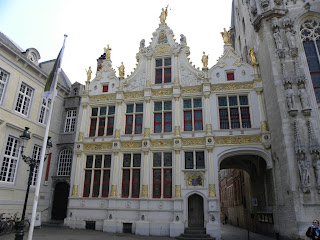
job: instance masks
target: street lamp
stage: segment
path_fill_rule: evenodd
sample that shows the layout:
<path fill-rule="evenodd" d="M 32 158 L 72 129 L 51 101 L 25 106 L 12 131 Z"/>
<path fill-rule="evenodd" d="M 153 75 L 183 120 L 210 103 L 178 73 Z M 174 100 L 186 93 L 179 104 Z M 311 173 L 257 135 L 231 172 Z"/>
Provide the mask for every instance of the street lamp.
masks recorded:
<path fill-rule="evenodd" d="M 31 157 L 27 156 L 23 154 L 26 142 L 30 139 L 30 135 L 29 128 L 25 126 L 25 130 L 24 130 L 22 135 L 20 135 L 20 139 L 22 140 L 22 148 L 21 153 L 23 161 L 26 162 L 29 166 L 29 175 L 27 188 L 26 193 L 23 210 L 21 220 L 18 224 L 18 228 L 17 232 L 15 236 L 15 240 L 23 240 L 24 232 L 24 223 L 26 208 L 28 199 L 29 191 L 32 180 L 33 173 L 35 168 L 39 165 L 40 161 Z M 51 137 L 48 137 L 47 142 L 47 148 L 51 148 L 52 144 Z"/>

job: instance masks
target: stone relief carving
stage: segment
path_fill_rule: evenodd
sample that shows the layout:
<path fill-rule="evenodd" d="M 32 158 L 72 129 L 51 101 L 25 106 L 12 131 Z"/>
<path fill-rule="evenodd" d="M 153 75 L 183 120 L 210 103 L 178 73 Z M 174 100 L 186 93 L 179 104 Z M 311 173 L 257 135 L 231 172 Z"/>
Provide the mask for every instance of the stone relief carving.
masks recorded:
<path fill-rule="evenodd" d="M 145 47 L 145 39 L 142 39 L 140 42 L 140 49 Z"/>
<path fill-rule="evenodd" d="M 127 91 L 139 90 L 143 90 L 143 89 L 145 86 L 147 76 L 146 75 L 146 70 L 144 67 L 139 74 L 131 80 L 124 83 L 124 87 L 125 87 Z"/>
<path fill-rule="evenodd" d="M 287 106 L 289 110 L 297 109 L 296 108 L 295 106 L 294 93 L 292 89 L 288 87 L 285 91 L 287 100 Z"/>
<path fill-rule="evenodd" d="M 298 154 L 301 156 L 298 156 L 299 160 L 298 159 L 298 164 L 300 176 L 300 179 L 304 194 L 310 192 L 309 188 L 310 184 L 310 174 L 309 170 L 310 160 L 304 155 L 306 154 Z"/>
<path fill-rule="evenodd" d="M 197 79 L 197 77 L 195 76 L 183 66 L 181 68 L 181 85 L 186 86 L 196 85 L 200 83 L 201 81 Z"/>
<path fill-rule="evenodd" d="M 298 91 L 299 96 L 301 103 L 302 109 L 310 109 L 309 99 L 305 89 L 304 88 L 300 88 Z"/>
<path fill-rule="evenodd" d="M 276 28 L 274 33 L 273 35 L 276 45 L 277 49 L 280 50 L 278 49 L 283 49 L 283 45 L 279 29 L 277 28 Z"/>
<path fill-rule="evenodd" d="M 286 36 L 289 48 L 291 49 L 296 48 L 295 36 L 295 32 L 292 29 L 288 28 L 286 30 Z"/>
<path fill-rule="evenodd" d="M 294 148 L 295 146 L 295 153 L 298 154 L 305 154 L 306 151 L 305 147 L 304 140 L 305 139 L 301 138 L 298 128 L 297 122 L 295 120 L 294 122 L 294 131 L 295 143 Z"/>
<path fill-rule="evenodd" d="M 181 34 L 180 35 L 180 44 L 184 46 L 188 44 L 187 43 L 185 35 Z"/>
<path fill-rule="evenodd" d="M 309 119 L 307 123 L 308 127 L 309 139 L 309 150 L 311 154 L 314 153 L 315 153 L 319 154 L 320 152 L 320 147 L 318 139 L 313 129 L 312 123 L 310 119 Z"/>
<path fill-rule="evenodd" d="M 261 6 L 264 8 L 269 6 L 270 2 L 269 0 L 261 0 L 260 3 L 261 1 Z"/>
<path fill-rule="evenodd" d="M 320 193 L 320 159 L 319 152 L 315 157 L 313 164 L 314 170 L 315 171 L 316 183 L 319 195 Z"/>

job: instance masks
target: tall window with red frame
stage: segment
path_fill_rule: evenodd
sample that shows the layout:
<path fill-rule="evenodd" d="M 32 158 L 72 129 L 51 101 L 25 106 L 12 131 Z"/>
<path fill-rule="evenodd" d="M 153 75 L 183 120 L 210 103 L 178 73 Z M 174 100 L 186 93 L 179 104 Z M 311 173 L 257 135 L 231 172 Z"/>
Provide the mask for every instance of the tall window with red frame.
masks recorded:
<path fill-rule="evenodd" d="M 154 153 L 153 154 L 153 198 L 171 198 L 172 196 L 172 153 L 170 152 L 156 152 Z"/>
<path fill-rule="evenodd" d="M 195 98 L 193 99 L 185 99 L 183 100 L 184 118 L 184 131 L 194 131 L 203 130 L 203 126 L 202 107 L 202 99 L 200 98 Z"/>
<path fill-rule="evenodd" d="M 92 108 L 92 110 L 90 128 L 89 136 L 91 137 L 98 136 L 113 135 L 114 124 L 115 106 L 109 106 L 107 107 L 100 107 Z M 107 123 L 107 129 L 105 132 L 106 126 L 106 121 Z M 98 131 L 96 130 L 98 127 Z"/>
<path fill-rule="evenodd" d="M 102 92 L 108 92 L 108 85 L 103 85 L 102 88 Z"/>
<path fill-rule="evenodd" d="M 172 101 L 161 101 L 159 102 L 154 102 L 154 133 L 171 132 L 172 130 Z"/>
<path fill-rule="evenodd" d="M 155 84 L 170 83 L 171 83 L 171 58 L 162 58 L 160 59 L 156 59 L 155 62 Z"/>
<path fill-rule="evenodd" d="M 320 29 L 320 21 L 313 19 L 308 19 L 301 25 L 300 30 L 301 37 L 303 42 L 304 50 L 308 64 L 310 75 L 312 81 L 315 94 L 317 102 L 320 103 Z"/>
<path fill-rule="evenodd" d="M 220 129 L 226 129 L 247 128 L 251 128 L 250 112 L 248 98 L 247 96 L 225 96 L 223 97 L 218 97 L 219 112 L 220 124 Z"/>
<path fill-rule="evenodd" d="M 111 155 L 88 155 L 86 162 L 85 173 L 84 186 L 83 197 L 108 197 L 109 193 L 110 178 L 111 160 Z"/>
<path fill-rule="evenodd" d="M 127 104 L 126 117 L 126 123 L 125 130 L 125 134 L 140 134 L 142 133 L 143 117 L 143 103 L 139 103 L 141 104 Z"/>
<path fill-rule="evenodd" d="M 123 157 L 122 178 L 122 197 L 125 198 L 139 198 L 140 194 L 140 181 L 141 159 L 141 154 L 124 154 Z"/>

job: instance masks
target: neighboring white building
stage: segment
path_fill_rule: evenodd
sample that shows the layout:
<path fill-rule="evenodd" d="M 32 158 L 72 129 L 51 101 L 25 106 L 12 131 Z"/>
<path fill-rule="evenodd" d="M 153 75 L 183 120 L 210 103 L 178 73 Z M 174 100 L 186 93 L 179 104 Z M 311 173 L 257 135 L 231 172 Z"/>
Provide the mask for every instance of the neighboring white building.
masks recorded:
<path fill-rule="evenodd" d="M 137 56 L 138 64 L 134 72 L 125 79 L 120 67 L 120 77 L 116 77 L 116 72 L 113 68 L 109 50 L 105 47 L 105 53 L 99 58 L 96 75 L 92 81 L 87 81 L 86 89 L 82 95 L 74 163 L 71 180 L 73 191 L 69 199 L 68 216 L 64 223 L 73 228 L 93 228 L 109 232 L 130 232 L 142 235 L 165 235 L 174 237 L 182 234 L 187 227 L 198 227 L 205 228 L 206 232 L 217 239 L 221 238 L 220 224 L 219 189 L 218 172 L 220 167 L 230 166 L 241 167 L 256 175 L 255 184 L 260 211 L 267 211 L 265 184 L 273 179 L 266 178 L 267 170 L 272 168 L 270 145 L 271 137 L 267 127 L 262 93 L 263 87 L 258 68 L 242 61 L 230 44 L 225 44 L 223 54 L 216 65 L 206 68 L 206 56 L 203 57 L 204 67 L 200 70 L 191 65 L 188 58 L 190 52 L 185 35 L 181 35 L 180 42 L 175 40 L 173 32 L 163 21 L 152 35 L 152 41 L 149 46 L 145 46 L 145 39 L 141 41 Z"/>

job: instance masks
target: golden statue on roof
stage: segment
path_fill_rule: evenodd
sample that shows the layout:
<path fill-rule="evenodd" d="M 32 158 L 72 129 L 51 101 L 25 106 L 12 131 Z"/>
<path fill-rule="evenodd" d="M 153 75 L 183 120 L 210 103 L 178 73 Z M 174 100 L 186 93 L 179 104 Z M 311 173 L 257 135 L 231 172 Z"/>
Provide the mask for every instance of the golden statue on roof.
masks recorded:
<path fill-rule="evenodd" d="M 230 30 L 228 31 L 227 32 L 225 28 L 224 27 L 224 32 L 221 32 L 221 34 L 223 38 L 224 44 L 230 44 L 230 34 L 231 34 Z"/>
<path fill-rule="evenodd" d="M 86 70 L 87 74 L 87 81 L 90 81 L 91 79 L 92 69 L 91 71 L 91 67 L 90 65 L 88 70 Z"/>
<path fill-rule="evenodd" d="M 125 73 L 125 68 L 123 63 L 122 61 L 120 67 L 118 67 L 119 72 L 119 76 L 122 77 L 124 77 Z"/>
<path fill-rule="evenodd" d="M 168 6 L 167 5 L 166 9 L 162 8 L 162 11 L 159 18 L 160 18 L 160 22 L 163 23 L 165 23 L 168 13 L 167 8 L 168 10 Z"/>
<path fill-rule="evenodd" d="M 202 60 L 203 66 L 203 68 L 207 68 L 208 64 L 208 55 L 205 54 L 205 52 L 203 52 Z"/>
<path fill-rule="evenodd" d="M 258 63 L 256 59 L 254 48 L 251 48 L 250 50 L 249 48 L 248 55 L 253 66 L 254 65 L 258 65 Z"/>
<path fill-rule="evenodd" d="M 106 54 L 106 60 L 110 60 L 111 58 L 111 50 L 113 50 L 109 47 L 109 43 L 107 46 L 107 49 L 105 46 L 104 50 Z"/>

